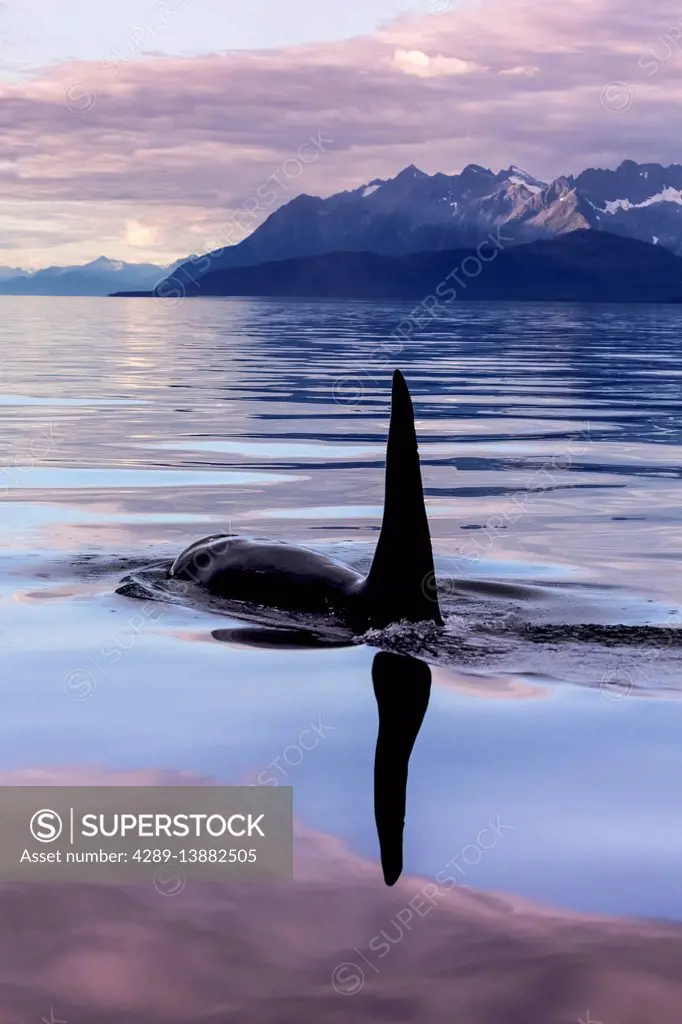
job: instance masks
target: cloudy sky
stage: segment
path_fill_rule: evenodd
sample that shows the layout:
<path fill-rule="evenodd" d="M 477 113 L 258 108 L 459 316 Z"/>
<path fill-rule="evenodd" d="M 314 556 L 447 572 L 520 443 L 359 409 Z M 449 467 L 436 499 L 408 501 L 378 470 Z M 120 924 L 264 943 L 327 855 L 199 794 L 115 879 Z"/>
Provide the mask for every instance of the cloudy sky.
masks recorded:
<path fill-rule="evenodd" d="M 412 162 L 428 172 L 455 172 L 471 161 L 498 169 L 514 163 L 545 179 L 591 166 L 615 166 L 624 158 L 667 163 L 680 160 L 679 135 L 682 92 L 682 8 L 672 0 L 384 0 L 249 0 L 126 0 L 92 5 L 76 0 L 9 0 L 0 6 L 0 264 L 30 266 L 81 262 L 103 254 L 126 260 L 164 262 L 235 240 L 299 191 L 323 195 L 392 174 Z"/>

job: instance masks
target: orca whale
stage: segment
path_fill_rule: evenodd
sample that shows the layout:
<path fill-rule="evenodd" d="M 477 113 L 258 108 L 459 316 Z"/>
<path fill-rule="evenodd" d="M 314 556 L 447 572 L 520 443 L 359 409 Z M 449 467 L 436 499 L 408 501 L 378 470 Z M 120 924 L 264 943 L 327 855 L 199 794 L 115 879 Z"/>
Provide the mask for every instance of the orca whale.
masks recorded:
<path fill-rule="evenodd" d="M 436 590 L 431 538 L 425 506 L 412 402 L 403 374 L 398 369 L 393 373 L 391 414 L 386 455 L 384 511 L 380 535 L 370 570 L 365 576 L 340 561 L 310 549 L 278 541 L 227 534 L 209 536 L 192 544 L 178 556 L 168 572 L 169 578 L 190 581 L 204 587 L 211 595 L 281 610 L 321 614 L 338 620 L 357 634 L 402 621 L 413 623 L 426 621 L 443 626 Z"/>

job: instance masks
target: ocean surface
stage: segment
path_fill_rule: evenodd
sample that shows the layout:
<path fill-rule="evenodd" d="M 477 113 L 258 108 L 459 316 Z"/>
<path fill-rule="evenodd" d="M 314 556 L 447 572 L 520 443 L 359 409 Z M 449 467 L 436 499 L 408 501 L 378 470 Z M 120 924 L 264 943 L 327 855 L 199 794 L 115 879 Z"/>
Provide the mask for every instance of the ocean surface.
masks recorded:
<path fill-rule="evenodd" d="M 430 703 L 410 761 L 404 870 L 432 878 L 443 872 L 476 889 L 519 894 L 550 905 L 580 910 L 682 919 L 682 643 L 682 329 L 677 307 L 460 305 L 418 332 L 399 351 L 391 335 L 410 307 L 382 304 L 222 300 L 182 301 L 2 297 L 0 321 L 0 775 L 33 769 L 174 769 L 232 782 L 293 785 L 296 817 L 308 830 L 341 838 L 354 853 L 378 859 L 372 785 L 378 712 L 371 672 L 378 649 L 410 653 L 432 666 Z M 270 634 L 213 608 L 116 594 L 121 578 L 177 554 L 193 539 L 224 530 L 297 541 L 364 566 L 371 556 L 380 523 L 391 370 L 402 367 L 414 398 L 425 488 L 448 631 L 443 639 L 396 628 L 347 646 L 305 648 L 289 633 Z"/>

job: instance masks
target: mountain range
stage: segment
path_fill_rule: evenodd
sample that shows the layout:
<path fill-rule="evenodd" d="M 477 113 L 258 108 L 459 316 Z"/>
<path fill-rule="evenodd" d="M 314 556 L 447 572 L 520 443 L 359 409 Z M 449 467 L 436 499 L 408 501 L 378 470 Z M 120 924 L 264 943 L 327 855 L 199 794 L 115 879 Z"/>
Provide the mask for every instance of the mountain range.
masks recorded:
<path fill-rule="evenodd" d="M 411 300 L 417 305 L 413 313 L 422 326 L 453 301 L 488 300 L 554 302 L 565 301 L 598 302 L 682 302 L 682 260 L 665 247 L 582 228 L 556 237 L 498 248 L 489 239 L 481 261 L 476 249 L 434 250 L 395 256 L 366 252 L 335 252 L 210 271 L 195 282 L 187 282 L 184 294 L 210 296 L 262 296 L 313 298 Z"/>
<path fill-rule="evenodd" d="M 152 289 L 176 267 L 177 263 L 164 267 L 151 264 L 135 264 L 112 260 L 104 256 L 80 266 L 50 267 L 34 271 L 24 270 L 20 268 L 0 267 L 0 294 L 47 295 L 53 296 L 68 295 L 104 296 L 116 290 Z"/>
<path fill-rule="evenodd" d="M 178 261 L 169 267 L 127 263 L 101 257 L 83 266 L 55 267 L 32 271 L 0 266 L 0 294 L 91 295 L 152 291 L 159 295 L 215 293 L 218 272 L 276 262 L 342 253 L 405 256 L 421 252 L 452 252 L 474 248 L 491 232 L 502 231 L 508 245 L 547 240 L 579 231 L 617 235 L 660 247 L 682 256 L 682 166 L 624 161 L 615 170 L 590 168 L 575 176 L 561 176 L 548 183 L 513 165 L 496 172 L 476 164 L 467 165 L 459 174 L 427 174 L 412 164 L 390 179 L 375 179 L 358 187 L 323 198 L 301 194 L 273 212 L 252 234 L 236 245 Z M 232 295 L 235 278 L 224 284 Z"/>
<path fill-rule="evenodd" d="M 238 244 L 184 261 L 168 278 L 165 290 L 182 290 L 208 273 L 267 262 L 339 252 L 367 252 L 390 255 L 474 247 L 491 231 L 502 229 L 506 238 L 519 243 L 551 238 L 578 230 L 602 231 L 660 245 L 682 256 L 682 165 L 638 164 L 627 159 L 615 170 L 588 169 L 576 176 L 559 177 L 548 184 L 513 165 L 497 173 L 472 163 L 457 174 L 427 174 L 411 164 L 392 179 L 376 179 L 353 190 L 337 193 L 325 199 L 303 194 L 273 212 L 251 235 Z"/>

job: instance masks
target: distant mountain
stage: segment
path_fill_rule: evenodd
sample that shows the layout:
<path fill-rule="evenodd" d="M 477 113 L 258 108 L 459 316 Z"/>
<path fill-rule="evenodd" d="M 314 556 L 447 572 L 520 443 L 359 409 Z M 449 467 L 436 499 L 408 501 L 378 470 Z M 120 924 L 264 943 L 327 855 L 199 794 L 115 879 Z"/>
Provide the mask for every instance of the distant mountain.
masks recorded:
<path fill-rule="evenodd" d="M 0 266 L 0 281 L 4 281 L 16 277 L 27 277 L 31 272 L 22 268 Z"/>
<path fill-rule="evenodd" d="M 371 252 L 395 255 L 431 250 L 447 250 L 475 245 L 491 231 L 500 228 L 516 242 L 528 242 L 583 229 L 605 231 L 665 246 L 682 256 L 682 165 L 665 166 L 624 161 L 615 171 L 588 169 L 576 177 L 560 177 L 547 184 L 514 165 L 498 172 L 471 163 L 458 174 L 427 174 L 411 164 L 392 179 L 376 179 L 356 189 L 339 193 L 324 199 L 302 194 L 272 213 L 251 235 L 238 244 L 181 263 L 169 280 L 168 289 L 185 287 L 188 282 L 218 270 L 258 264 L 267 261 L 345 251 Z"/>
<path fill-rule="evenodd" d="M 506 247 L 492 260 L 492 246 L 484 251 L 489 260 L 473 278 L 466 275 L 476 267 L 465 260 L 477 259 L 475 250 L 432 251 L 396 256 L 364 252 L 342 252 L 211 271 L 193 284 L 187 283 L 186 294 L 202 296 L 254 296 L 409 300 L 418 303 L 433 295 L 445 307 L 449 302 L 470 300 L 644 302 L 682 301 L 682 260 L 663 247 L 592 230 L 579 229 L 554 238 Z"/>
<path fill-rule="evenodd" d="M 152 264 L 132 264 L 101 257 L 82 266 L 52 267 L 32 272 L 17 270 L 15 274 L 2 272 L 7 268 L 0 269 L 0 294 L 95 296 L 104 296 L 115 290 L 142 289 L 152 289 L 178 265 L 163 267 Z"/>

